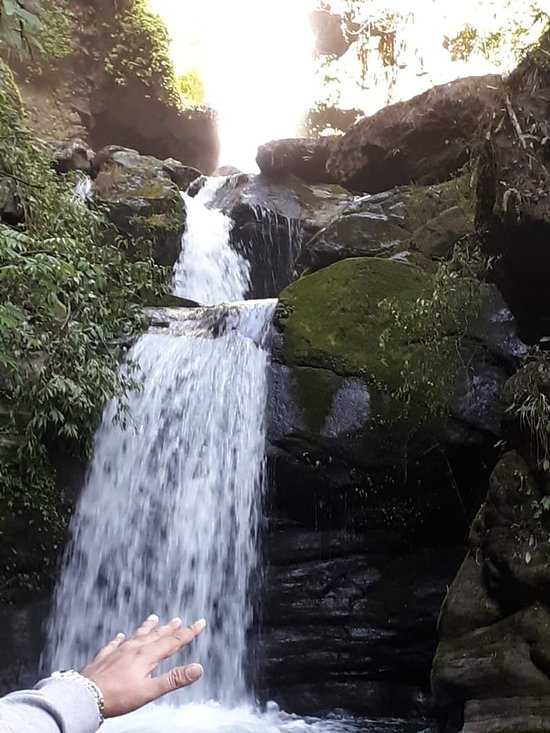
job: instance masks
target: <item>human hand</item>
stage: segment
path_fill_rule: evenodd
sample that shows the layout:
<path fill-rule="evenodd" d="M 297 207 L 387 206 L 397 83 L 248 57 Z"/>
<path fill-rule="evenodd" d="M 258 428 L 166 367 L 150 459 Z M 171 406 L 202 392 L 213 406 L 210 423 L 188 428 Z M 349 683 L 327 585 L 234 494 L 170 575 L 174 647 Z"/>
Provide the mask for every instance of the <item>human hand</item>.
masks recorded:
<path fill-rule="evenodd" d="M 82 670 L 81 674 L 96 684 L 102 693 L 105 702 L 103 714 L 105 718 L 116 717 L 133 711 L 172 691 L 188 686 L 201 678 L 204 670 L 200 664 L 193 664 L 183 667 L 175 667 L 165 674 L 155 677 L 151 676 L 161 661 L 167 659 L 189 644 L 204 630 L 207 622 L 203 619 L 184 629 L 181 618 L 175 618 L 164 626 L 160 626 L 158 616 L 152 614 L 139 628 L 132 637 L 127 640 L 124 634 L 120 634 L 102 649 L 94 660 Z"/>

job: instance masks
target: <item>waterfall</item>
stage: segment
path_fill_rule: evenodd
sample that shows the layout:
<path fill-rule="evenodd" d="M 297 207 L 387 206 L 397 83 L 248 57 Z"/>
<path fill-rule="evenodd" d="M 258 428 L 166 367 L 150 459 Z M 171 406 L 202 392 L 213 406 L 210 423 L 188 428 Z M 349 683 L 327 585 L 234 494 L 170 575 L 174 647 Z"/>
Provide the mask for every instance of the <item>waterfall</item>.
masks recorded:
<path fill-rule="evenodd" d="M 154 328 L 131 349 L 125 369 L 137 367 L 142 389 L 129 396 L 127 421 L 116 421 L 122 407 L 116 399 L 107 407 L 95 439 L 94 455 L 88 479 L 72 524 L 72 537 L 56 596 L 49 632 L 48 657 L 56 668 L 82 665 L 96 652 L 99 645 L 120 631 L 129 632 L 153 610 L 165 619 L 181 614 L 190 621 L 204 616 L 209 621 L 208 631 L 199 639 L 193 652 L 210 672 L 185 698 L 216 699 L 232 705 L 247 698 L 245 637 L 251 621 L 252 607 L 249 584 L 256 566 L 257 536 L 262 497 L 268 352 L 266 342 L 276 300 L 267 300 L 166 313 L 168 328 Z M 248 263 L 228 246 L 231 221 L 221 212 L 205 206 L 223 179 L 212 179 L 195 200 L 187 197 L 188 221 L 180 260 L 175 269 L 175 291 L 208 303 L 242 297 L 248 287 Z"/>
<path fill-rule="evenodd" d="M 71 526 L 71 536 L 48 630 L 46 661 L 54 668 L 79 667 L 89 660 L 103 643 L 120 631 L 130 632 L 153 611 L 165 620 L 179 614 L 189 622 L 205 616 L 209 626 L 190 651 L 172 664 L 191 658 L 205 665 L 205 677 L 197 684 L 143 710 L 105 723 L 105 733 L 328 733 L 359 733 L 351 721 L 304 719 L 282 713 L 273 702 L 263 713 L 255 706 L 247 676 L 246 636 L 252 620 L 254 597 L 251 588 L 258 562 L 258 541 L 264 484 L 265 419 L 270 326 L 276 300 L 223 303 L 211 307 L 151 310 L 151 329 L 134 346 L 123 366 L 141 381 L 141 389 L 130 395 L 126 411 L 117 399 L 108 404 L 96 436 L 92 465 Z M 181 258 L 174 270 L 176 293 L 207 303 L 242 298 L 249 288 L 248 262 L 228 246 L 232 221 L 208 205 L 220 181 L 214 178 L 195 200 L 187 198 L 188 217 Z"/>

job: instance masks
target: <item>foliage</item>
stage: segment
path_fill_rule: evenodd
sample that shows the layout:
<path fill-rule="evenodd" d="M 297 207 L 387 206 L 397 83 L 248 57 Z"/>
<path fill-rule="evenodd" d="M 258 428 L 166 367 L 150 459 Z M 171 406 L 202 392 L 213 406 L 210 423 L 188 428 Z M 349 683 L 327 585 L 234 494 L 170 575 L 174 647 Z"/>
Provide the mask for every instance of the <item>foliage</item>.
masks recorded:
<path fill-rule="evenodd" d="M 526 365 L 512 379 L 508 385 L 508 402 L 507 413 L 510 418 L 517 420 L 529 438 L 534 455 L 541 468 L 546 472 L 550 471 L 550 354 L 534 348 L 526 358 Z"/>
<path fill-rule="evenodd" d="M 390 325 L 380 334 L 380 347 L 383 352 L 390 353 L 397 338 L 409 338 L 414 346 L 403 360 L 397 387 L 392 390 L 393 396 L 409 409 L 413 405 L 422 407 L 419 414 L 421 420 L 442 414 L 447 410 L 453 397 L 457 371 L 462 357 L 462 343 L 473 321 L 479 316 L 481 305 L 479 277 L 485 272 L 486 262 L 478 249 L 457 245 L 451 261 L 439 263 L 430 290 L 417 299 L 412 308 L 403 309 L 398 299 L 385 299 L 379 303 L 379 308 L 388 315 Z"/>
<path fill-rule="evenodd" d="M 177 79 L 177 83 L 178 89 L 186 105 L 193 106 L 200 106 L 204 104 L 205 98 L 205 92 L 204 83 L 198 71 L 192 70 L 186 74 L 180 75 Z"/>
<path fill-rule="evenodd" d="M 67 0 L 36 0 L 31 4 L 24 5 L 20 0 L 0 0 L 0 45 L 7 53 L 22 59 L 29 55 L 50 63 L 62 60 L 72 52 L 74 47 L 73 32 L 73 18 Z M 37 72 L 34 66 L 30 71 Z"/>
<path fill-rule="evenodd" d="M 140 331 L 144 322 L 138 302 L 162 290 L 163 272 L 150 261 L 130 263 L 105 234 L 107 225 L 100 211 L 92 210 L 74 194 L 74 179 L 64 180 L 55 173 L 46 152 L 35 143 L 22 122 L 20 110 L 13 102 L 14 86 L 9 70 L 2 64 L 3 83 L 0 88 L 0 183 L 11 205 L 0 226 L 0 277 L 3 296 L 0 305 L 0 449 L 4 457 L 0 478 L 0 531 L 5 534 L 7 520 L 32 505 L 39 520 L 24 541 L 38 548 L 45 534 L 58 537 L 63 518 L 57 510 L 46 446 L 59 438 L 88 451 L 104 403 L 115 395 L 124 395 L 135 386 L 135 377 L 119 373 L 118 365 L 126 343 Z"/>
<path fill-rule="evenodd" d="M 382 105 L 394 102 L 430 86 L 430 76 L 435 84 L 440 76 L 439 63 L 447 65 L 448 60 L 466 62 L 472 57 L 483 57 L 507 73 L 523 58 L 533 42 L 550 19 L 546 0 L 530 0 L 526 3 L 518 3 L 513 0 L 480 0 L 478 15 L 471 16 L 466 3 L 463 14 L 464 22 L 462 28 L 454 25 L 453 13 L 446 13 L 444 4 L 427 3 L 408 6 L 400 0 L 342 0 L 341 2 L 321 3 L 325 7 L 341 14 L 343 31 L 351 45 L 342 62 L 337 58 L 321 57 L 318 73 L 324 87 L 320 101 L 337 106 L 343 94 L 348 101 L 353 90 L 355 95 L 354 103 L 370 113 Z M 428 42 L 426 33 L 418 33 L 428 23 L 434 23 Z M 468 74 L 463 69 L 457 69 L 456 76 Z M 368 98 L 364 94 L 366 89 L 372 91 Z M 449 30 L 445 27 L 445 16 L 448 20 Z"/>
<path fill-rule="evenodd" d="M 115 14 L 111 31 L 113 45 L 105 60 L 105 68 L 119 86 L 127 86 L 130 80 L 136 79 L 147 88 L 159 90 L 160 98 L 167 106 L 181 108 L 181 97 L 169 50 L 170 41 L 167 29 L 160 17 L 148 10 L 146 0 L 125 0 Z"/>
<path fill-rule="evenodd" d="M 74 20 L 68 0 L 42 0 L 39 16 L 41 23 L 41 27 L 37 37 L 42 55 L 49 63 L 63 60 L 73 52 L 75 47 L 74 32 Z"/>

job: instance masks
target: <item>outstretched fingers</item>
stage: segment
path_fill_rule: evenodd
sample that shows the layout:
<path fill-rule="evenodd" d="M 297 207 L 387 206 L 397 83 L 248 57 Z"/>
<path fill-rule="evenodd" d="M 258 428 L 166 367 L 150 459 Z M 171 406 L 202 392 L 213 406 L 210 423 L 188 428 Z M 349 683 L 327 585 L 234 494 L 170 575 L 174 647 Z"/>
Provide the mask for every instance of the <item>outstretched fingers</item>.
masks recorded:
<path fill-rule="evenodd" d="M 157 631 L 159 632 L 150 643 L 148 651 L 150 655 L 151 662 L 155 665 L 168 658 L 192 642 L 206 627 L 206 621 L 202 619 L 187 627 L 182 627 L 181 619 L 175 619 Z"/>

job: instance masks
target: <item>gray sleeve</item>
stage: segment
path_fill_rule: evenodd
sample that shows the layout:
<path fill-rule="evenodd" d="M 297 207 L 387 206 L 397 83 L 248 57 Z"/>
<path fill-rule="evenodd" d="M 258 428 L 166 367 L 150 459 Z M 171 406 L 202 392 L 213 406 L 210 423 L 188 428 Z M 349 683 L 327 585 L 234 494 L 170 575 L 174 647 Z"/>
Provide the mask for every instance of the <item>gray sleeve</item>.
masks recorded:
<path fill-rule="evenodd" d="M 0 699 L 0 733 L 96 733 L 100 725 L 100 719 L 98 707 L 93 695 L 86 687 L 72 680 L 48 678 L 39 683 L 33 690 L 17 692 Z"/>

